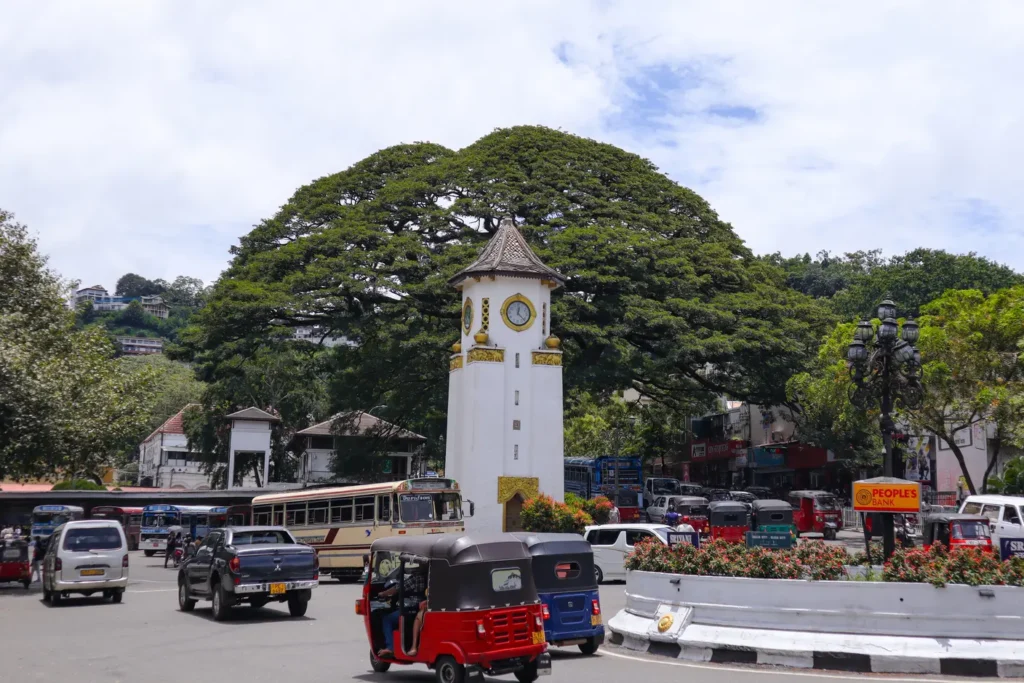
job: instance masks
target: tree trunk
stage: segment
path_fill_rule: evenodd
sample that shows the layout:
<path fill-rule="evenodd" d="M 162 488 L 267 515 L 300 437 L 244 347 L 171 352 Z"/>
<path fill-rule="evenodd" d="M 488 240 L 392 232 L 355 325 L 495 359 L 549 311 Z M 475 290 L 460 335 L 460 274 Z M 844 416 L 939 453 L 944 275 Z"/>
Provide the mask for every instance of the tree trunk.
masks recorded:
<path fill-rule="evenodd" d="M 975 495 L 977 492 L 973 481 L 967 468 L 963 454 L 959 446 L 952 441 L 952 438 L 946 439 L 959 464 L 964 478 L 967 484 L 968 489 L 971 495 Z"/>
<path fill-rule="evenodd" d="M 992 471 L 998 459 L 1002 443 L 1001 430 L 997 430 L 996 436 L 993 440 L 993 450 L 989 458 L 987 466 L 983 477 L 982 486 L 982 493 L 988 493 L 988 481 Z"/>

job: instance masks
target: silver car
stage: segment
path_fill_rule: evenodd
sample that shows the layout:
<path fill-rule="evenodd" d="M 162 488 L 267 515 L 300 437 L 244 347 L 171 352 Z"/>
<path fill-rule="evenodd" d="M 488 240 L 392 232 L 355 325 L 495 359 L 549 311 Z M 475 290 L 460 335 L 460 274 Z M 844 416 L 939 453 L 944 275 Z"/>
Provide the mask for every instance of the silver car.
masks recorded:
<path fill-rule="evenodd" d="M 661 496 L 657 497 L 652 505 L 646 510 L 647 518 L 649 523 L 665 523 L 665 517 L 670 503 L 674 503 L 678 511 L 682 514 L 684 514 L 683 508 L 697 507 L 705 510 L 704 514 L 706 515 L 707 499 L 702 497 L 684 496 L 681 495 L 677 496 Z"/>
<path fill-rule="evenodd" d="M 116 603 L 120 603 L 129 578 L 129 562 L 127 542 L 122 527 L 117 521 L 97 519 L 67 522 L 56 529 L 51 537 L 43 562 L 43 598 L 56 607 L 68 594 L 81 594 L 87 596 L 99 593 Z"/>

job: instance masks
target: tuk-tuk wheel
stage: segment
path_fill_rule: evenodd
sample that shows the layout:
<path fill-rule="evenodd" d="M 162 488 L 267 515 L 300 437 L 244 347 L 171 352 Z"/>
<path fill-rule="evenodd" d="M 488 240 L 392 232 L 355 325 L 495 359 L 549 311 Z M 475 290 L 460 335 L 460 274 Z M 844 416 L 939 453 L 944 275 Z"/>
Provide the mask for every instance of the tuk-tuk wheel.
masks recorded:
<path fill-rule="evenodd" d="M 378 659 L 376 655 L 371 648 L 370 655 L 370 660 L 373 671 L 377 673 L 385 673 L 390 669 L 391 663 L 389 662 L 384 662 Z"/>
<path fill-rule="evenodd" d="M 441 656 L 437 661 L 435 666 L 436 680 L 440 683 L 463 683 L 465 678 L 465 667 L 457 663 L 453 657 L 449 656 Z M 515 674 L 519 677 L 519 671 Z"/>
<path fill-rule="evenodd" d="M 31 585 L 31 581 L 29 580 L 25 580 L 22 582 L 25 589 L 29 589 Z"/>
<path fill-rule="evenodd" d="M 515 671 L 514 675 L 520 683 L 532 683 L 539 678 L 538 667 L 538 659 L 535 658 L 532 662 L 529 663 L 519 670 Z"/>
<path fill-rule="evenodd" d="M 827 540 L 836 540 L 836 531 L 830 528 L 825 530 L 824 537 Z"/>
<path fill-rule="evenodd" d="M 585 643 L 583 643 L 578 646 L 582 654 L 587 655 L 593 655 L 597 650 L 599 646 L 598 639 L 596 637 L 588 639 Z"/>

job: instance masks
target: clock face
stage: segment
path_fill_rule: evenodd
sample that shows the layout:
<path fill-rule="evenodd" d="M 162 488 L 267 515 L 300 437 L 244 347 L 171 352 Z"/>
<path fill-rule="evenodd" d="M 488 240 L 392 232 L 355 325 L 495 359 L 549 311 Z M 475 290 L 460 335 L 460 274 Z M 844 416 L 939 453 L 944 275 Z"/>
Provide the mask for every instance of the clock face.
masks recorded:
<path fill-rule="evenodd" d="M 520 326 L 526 325 L 529 321 L 531 317 L 531 312 L 529 306 L 525 303 L 521 301 L 514 301 L 507 306 L 506 315 L 510 321 L 515 325 Z"/>
<path fill-rule="evenodd" d="M 469 334 L 471 328 L 473 317 L 473 306 L 471 300 L 467 299 L 464 306 L 462 320 L 463 327 L 465 334 Z"/>

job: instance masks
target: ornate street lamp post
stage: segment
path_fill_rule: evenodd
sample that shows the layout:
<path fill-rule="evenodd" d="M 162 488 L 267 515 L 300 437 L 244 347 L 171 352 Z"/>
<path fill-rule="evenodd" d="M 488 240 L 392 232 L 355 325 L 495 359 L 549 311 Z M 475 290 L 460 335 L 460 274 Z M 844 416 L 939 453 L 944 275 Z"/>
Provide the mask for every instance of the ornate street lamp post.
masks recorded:
<path fill-rule="evenodd" d="M 891 414 L 896 405 L 910 409 L 918 408 L 923 398 L 920 352 L 912 345 L 918 340 L 919 325 L 909 317 L 900 329 L 897 320 L 897 310 L 895 304 L 887 298 L 878 306 L 878 316 L 882 323 L 876 329 L 870 321 L 862 320 L 858 325 L 847 351 L 848 365 L 852 381 L 849 398 L 853 404 L 865 410 L 880 407 L 880 429 L 885 449 L 883 467 L 884 477 L 893 477 L 894 463 L 892 440 L 895 429 Z M 883 544 L 885 557 L 889 558 L 895 549 L 894 522 L 892 514 L 884 514 L 883 519 Z"/>

